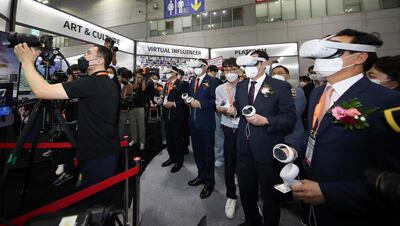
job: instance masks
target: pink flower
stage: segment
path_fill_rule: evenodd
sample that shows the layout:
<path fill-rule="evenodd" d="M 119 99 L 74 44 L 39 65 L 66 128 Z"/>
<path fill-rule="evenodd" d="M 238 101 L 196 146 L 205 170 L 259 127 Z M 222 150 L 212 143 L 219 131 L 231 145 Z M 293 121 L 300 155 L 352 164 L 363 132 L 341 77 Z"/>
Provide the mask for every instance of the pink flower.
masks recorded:
<path fill-rule="evenodd" d="M 361 115 L 361 114 L 358 110 L 354 108 L 349 108 L 351 109 L 347 109 L 346 112 L 347 115 L 353 117 Z"/>
<path fill-rule="evenodd" d="M 345 125 L 356 125 L 357 123 L 357 121 L 354 117 L 350 116 L 346 116 L 340 119 L 340 121 Z"/>
<path fill-rule="evenodd" d="M 347 116 L 346 112 L 347 114 L 346 110 L 338 106 L 336 106 L 336 107 L 332 109 L 332 115 L 336 118 L 334 119 L 339 120 L 344 117 Z"/>
<path fill-rule="evenodd" d="M 270 89 L 266 87 L 263 87 L 261 91 L 263 95 L 264 94 L 271 92 L 270 91 Z"/>

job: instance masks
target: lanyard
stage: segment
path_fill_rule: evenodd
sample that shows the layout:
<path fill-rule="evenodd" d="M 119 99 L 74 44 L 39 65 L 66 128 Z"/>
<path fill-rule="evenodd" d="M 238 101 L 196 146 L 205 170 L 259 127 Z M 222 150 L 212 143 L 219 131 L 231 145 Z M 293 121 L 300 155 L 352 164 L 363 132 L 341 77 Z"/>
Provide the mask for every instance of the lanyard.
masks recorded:
<path fill-rule="evenodd" d="M 234 105 L 233 104 L 233 99 L 231 93 L 231 88 L 229 83 L 227 83 L 226 88 L 227 93 L 229 101 L 230 106 Z"/>
<path fill-rule="evenodd" d="M 167 95 L 169 95 L 169 94 L 173 88 L 174 84 L 174 82 L 169 82 L 168 84 Z"/>
<path fill-rule="evenodd" d="M 319 119 L 320 112 L 322 111 L 323 106 L 325 106 L 326 97 L 325 99 L 325 97 L 326 95 L 325 90 L 324 92 L 321 96 L 318 103 L 315 107 L 314 114 L 313 112 L 312 126 L 311 135 L 312 133 L 315 137 L 317 133 L 317 132 L 319 129 L 322 119 L 323 118 Z M 317 122 L 318 120 L 318 124 Z"/>
<path fill-rule="evenodd" d="M 92 75 L 103 76 L 108 76 L 108 72 L 106 71 L 100 71 L 95 73 Z"/>

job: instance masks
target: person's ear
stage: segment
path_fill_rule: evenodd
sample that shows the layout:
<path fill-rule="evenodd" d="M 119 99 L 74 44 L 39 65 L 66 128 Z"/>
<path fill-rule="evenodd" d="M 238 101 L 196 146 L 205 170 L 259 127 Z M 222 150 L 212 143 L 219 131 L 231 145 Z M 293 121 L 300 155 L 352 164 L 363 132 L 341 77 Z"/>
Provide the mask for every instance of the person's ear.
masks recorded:
<path fill-rule="evenodd" d="M 361 65 L 359 64 L 364 64 L 365 62 L 368 58 L 368 54 L 364 52 L 360 52 L 362 53 L 359 53 L 356 59 L 355 64 Z"/>

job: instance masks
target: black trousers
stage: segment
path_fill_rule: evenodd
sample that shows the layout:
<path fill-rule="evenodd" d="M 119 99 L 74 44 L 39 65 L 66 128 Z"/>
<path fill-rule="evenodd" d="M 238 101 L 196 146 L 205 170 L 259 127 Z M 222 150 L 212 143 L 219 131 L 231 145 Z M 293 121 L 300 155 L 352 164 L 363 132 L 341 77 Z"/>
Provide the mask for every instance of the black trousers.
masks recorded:
<path fill-rule="evenodd" d="M 183 132 L 183 138 L 185 147 L 185 151 L 190 144 L 190 129 L 189 122 L 190 114 L 189 107 L 185 107 L 183 119 L 183 129 L 182 134 Z"/>
<path fill-rule="evenodd" d="M 196 164 L 198 171 L 198 179 L 204 182 L 205 185 L 213 189 L 215 183 L 214 168 L 215 168 L 214 139 L 215 135 L 214 130 L 198 130 L 191 127 L 191 133 L 192 145 Z"/>
<path fill-rule="evenodd" d="M 183 124 L 182 120 L 179 118 L 176 120 L 172 120 L 164 119 L 165 124 L 166 136 L 167 146 L 167 150 L 169 154 L 169 158 L 173 160 L 175 162 L 180 165 L 182 165 L 184 160 L 184 150 L 183 129 Z"/>
<path fill-rule="evenodd" d="M 225 161 L 224 168 L 225 173 L 224 173 L 226 189 L 226 194 L 227 198 L 236 199 L 237 199 L 236 191 L 236 187 L 234 179 L 234 175 L 236 171 L 236 154 L 237 156 L 236 149 L 236 130 L 238 129 L 235 129 L 228 127 L 222 125 L 222 127 L 224 135 L 224 157 Z"/>
<path fill-rule="evenodd" d="M 273 188 L 274 184 L 278 183 L 279 179 L 277 174 L 272 165 L 269 165 L 255 161 L 251 153 L 250 147 L 249 146 L 245 152 L 238 152 L 237 159 L 237 170 L 239 185 L 240 195 L 246 221 L 249 225 L 260 226 L 258 225 L 269 226 L 279 226 L 280 215 L 279 198 L 280 196 L 279 191 Z M 261 216 L 259 213 L 257 203 L 259 196 L 259 186 L 261 190 L 261 195 L 263 202 L 263 222 Z"/>
<path fill-rule="evenodd" d="M 97 183 L 117 174 L 117 167 L 119 160 L 119 150 L 114 154 L 108 155 L 104 157 L 88 160 L 80 160 L 80 167 L 82 175 L 82 189 L 86 188 Z M 115 192 L 113 192 L 113 186 L 94 195 L 85 200 L 84 205 L 91 206 L 95 204 L 112 205 L 115 197 Z"/>

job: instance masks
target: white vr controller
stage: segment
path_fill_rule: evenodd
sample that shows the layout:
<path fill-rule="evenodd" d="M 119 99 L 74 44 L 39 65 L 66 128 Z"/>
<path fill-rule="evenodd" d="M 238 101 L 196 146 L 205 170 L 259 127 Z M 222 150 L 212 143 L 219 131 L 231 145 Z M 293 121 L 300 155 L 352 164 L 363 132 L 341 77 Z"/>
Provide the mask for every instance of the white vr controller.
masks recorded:
<path fill-rule="evenodd" d="M 192 97 L 190 97 L 188 93 L 183 93 L 181 97 L 185 102 L 185 103 L 189 104 L 195 99 Z"/>
<path fill-rule="evenodd" d="M 256 114 L 256 110 L 254 106 L 250 105 L 245 105 L 247 106 L 243 107 L 242 111 L 242 115 L 246 117 L 250 117 L 255 115 Z"/>
<path fill-rule="evenodd" d="M 278 144 L 274 146 L 273 151 L 273 157 L 279 161 L 283 163 L 287 163 L 282 169 L 280 173 L 280 177 L 282 178 L 283 182 L 284 183 L 276 185 L 273 187 L 283 193 L 286 193 L 291 191 L 290 185 L 291 186 L 296 183 L 301 183 L 300 181 L 295 179 L 298 175 L 299 174 L 299 170 L 298 166 L 292 163 L 290 163 L 294 160 L 295 156 L 294 150 L 287 145 L 283 144 Z M 282 149 L 287 149 L 289 153 L 287 153 Z"/>
<path fill-rule="evenodd" d="M 230 108 L 230 105 L 228 101 L 224 100 L 222 100 L 219 105 L 221 107 L 227 110 L 231 109 Z"/>
<path fill-rule="evenodd" d="M 154 102 L 159 105 L 161 104 L 163 100 L 162 99 L 161 97 L 154 97 Z"/>

